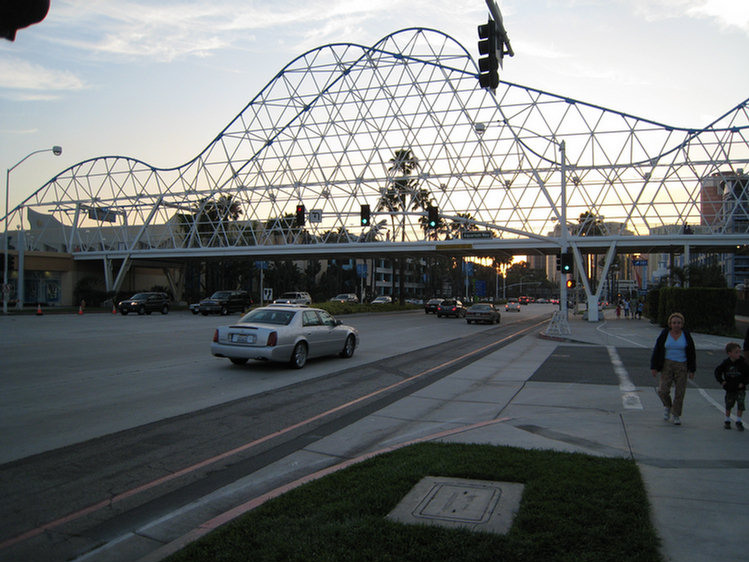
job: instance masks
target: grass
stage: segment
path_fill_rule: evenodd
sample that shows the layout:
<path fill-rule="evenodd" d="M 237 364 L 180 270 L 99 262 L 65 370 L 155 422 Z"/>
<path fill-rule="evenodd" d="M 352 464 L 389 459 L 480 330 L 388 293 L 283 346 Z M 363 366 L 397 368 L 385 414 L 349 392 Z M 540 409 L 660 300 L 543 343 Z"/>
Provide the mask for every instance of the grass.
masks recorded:
<path fill-rule="evenodd" d="M 168 562 L 311 561 L 358 561 L 470 562 L 477 561 L 662 562 L 656 534 L 649 518 L 649 504 L 640 474 L 633 460 L 483 445 L 423 443 L 381 455 L 288 492 L 219 529 L 168 558 Z M 384 518 L 423 476 L 435 476 L 518 482 L 525 484 L 522 502 L 511 531 L 506 536 L 428 526 L 398 524 Z"/>

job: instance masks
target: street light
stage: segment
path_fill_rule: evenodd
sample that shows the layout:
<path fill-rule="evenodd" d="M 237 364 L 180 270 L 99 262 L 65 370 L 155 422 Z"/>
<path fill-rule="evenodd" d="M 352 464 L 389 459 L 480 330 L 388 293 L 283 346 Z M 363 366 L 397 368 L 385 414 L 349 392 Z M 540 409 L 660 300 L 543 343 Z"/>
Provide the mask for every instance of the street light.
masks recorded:
<path fill-rule="evenodd" d="M 6 176 L 5 204 L 4 239 L 4 255 L 3 292 L 3 314 L 8 314 L 8 309 L 9 286 L 8 283 L 8 232 L 9 210 L 9 180 L 10 172 L 30 157 L 36 154 L 44 152 L 51 152 L 56 156 L 62 155 L 62 147 L 56 145 L 51 148 L 37 150 L 30 153 L 23 158 L 14 165 L 7 169 Z"/>

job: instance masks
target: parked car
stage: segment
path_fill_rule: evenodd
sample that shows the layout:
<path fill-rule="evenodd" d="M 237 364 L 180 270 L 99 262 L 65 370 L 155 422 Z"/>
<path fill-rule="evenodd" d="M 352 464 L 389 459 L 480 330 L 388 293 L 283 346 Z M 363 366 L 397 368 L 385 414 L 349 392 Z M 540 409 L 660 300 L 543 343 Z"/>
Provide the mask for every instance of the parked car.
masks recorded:
<path fill-rule="evenodd" d="M 446 299 L 439 304 L 437 310 L 437 317 L 440 318 L 444 316 L 453 316 L 458 318 L 465 317 L 466 313 L 466 309 L 461 300 L 455 299 Z"/>
<path fill-rule="evenodd" d="M 379 296 L 374 299 L 371 303 L 372 304 L 391 304 L 393 299 L 389 296 Z"/>
<path fill-rule="evenodd" d="M 518 299 L 519 304 L 522 305 L 528 305 L 531 301 L 530 297 L 526 296 L 520 296 Z"/>
<path fill-rule="evenodd" d="M 122 315 L 126 315 L 130 312 L 135 312 L 140 315 L 146 314 L 150 314 L 155 311 L 159 311 L 163 314 L 168 314 L 169 310 L 169 298 L 166 293 L 158 292 L 144 292 L 142 293 L 137 293 L 128 299 L 123 300 L 118 303 L 118 310 Z"/>
<path fill-rule="evenodd" d="M 359 300 L 356 294 L 350 293 L 340 294 L 335 296 L 330 299 L 331 302 L 350 303 L 359 303 Z"/>
<path fill-rule="evenodd" d="M 496 323 L 500 323 L 500 313 L 492 303 L 476 303 L 469 307 L 466 312 L 465 317 L 468 324 L 475 322 L 484 322 L 492 324 Z"/>
<path fill-rule="evenodd" d="M 310 294 L 307 292 L 285 292 L 278 298 L 273 301 L 276 304 L 304 304 L 309 305 L 312 301 Z"/>
<path fill-rule="evenodd" d="M 244 313 L 250 304 L 250 297 L 246 291 L 236 290 L 224 290 L 215 292 L 208 298 L 201 300 L 196 311 L 195 307 L 191 309 L 194 314 L 199 313 L 203 315 L 214 314 L 226 315 L 233 312 L 240 312 Z"/>
<path fill-rule="evenodd" d="M 432 313 L 436 314 L 438 307 L 444 299 L 440 298 L 434 298 L 428 300 L 425 305 L 425 313 L 427 314 Z"/>
<path fill-rule="evenodd" d="M 238 323 L 220 327 L 215 330 L 210 350 L 214 356 L 228 358 L 233 364 L 243 365 L 250 359 L 288 362 L 292 368 L 301 369 L 310 358 L 337 354 L 345 359 L 351 357 L 359 343 L 358 331 L 354 328 L 343 324 L 326 311 L 320 309 L 297 305 L 273 305 L 254 309 L 241 318 Z"/>
<path fill-rule="evenodd" d="M 506 303 L 505 307 L 505 311 L 508 312 L 520 312 L 520 305 L 518 301 L 516 300 L 510 300 Z"/>

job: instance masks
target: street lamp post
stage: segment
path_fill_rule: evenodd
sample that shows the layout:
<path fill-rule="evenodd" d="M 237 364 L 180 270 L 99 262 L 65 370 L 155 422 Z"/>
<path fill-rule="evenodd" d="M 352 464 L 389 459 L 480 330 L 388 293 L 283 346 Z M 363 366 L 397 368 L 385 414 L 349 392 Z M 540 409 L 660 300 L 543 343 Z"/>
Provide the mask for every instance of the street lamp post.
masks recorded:
<path fill-rule="evenodd" d="M 6 176 L 5 205 L 4 236 L 4 252 L 3 291 L 3 314 L 7 315 L 8 311 L 9 283 L 8 276 L 9 263 L 8 254 L 9 249 L 8 244 L 9 205 L 9 179 L 11 171 L 17 167 L 30 157 L 36 154 L 44 152 L 51 152 L 56 156 L 62 155 L 62 147 L 57 145 L 50 148 L 42 149 L 31 152 L 11 167 L 7 169 Z"/>

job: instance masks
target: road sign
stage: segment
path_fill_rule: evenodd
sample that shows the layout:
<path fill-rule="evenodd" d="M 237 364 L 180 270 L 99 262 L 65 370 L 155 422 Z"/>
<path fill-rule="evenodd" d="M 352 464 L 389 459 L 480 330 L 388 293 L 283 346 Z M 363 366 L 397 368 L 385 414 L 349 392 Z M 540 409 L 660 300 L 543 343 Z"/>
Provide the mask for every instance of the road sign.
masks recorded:
<path fill-rule="evenodd" d="M 255 267 L 260 270 L 264 270 L 268 269 L 268 262 L 266 261 L 256 261 L 255 263 Z"/>
<path fill-rule="evenodd" d="M 491 231 L 463 231 L 461 237 L 464 239 L 488 239 L 493 237 Z"/>
<path fill-rule="evenodd" d="M 647 266 L 648 264 L 648 260 L 646 259 L 633 259 L 631 263 L 635 266 Z"/>
<path fill-rule="evenodd" d="M 321 223 L 322 221 L 322 210 L 318 209 L 314 209 L 309 211 L 309 222 L 312 223 Z"/>

